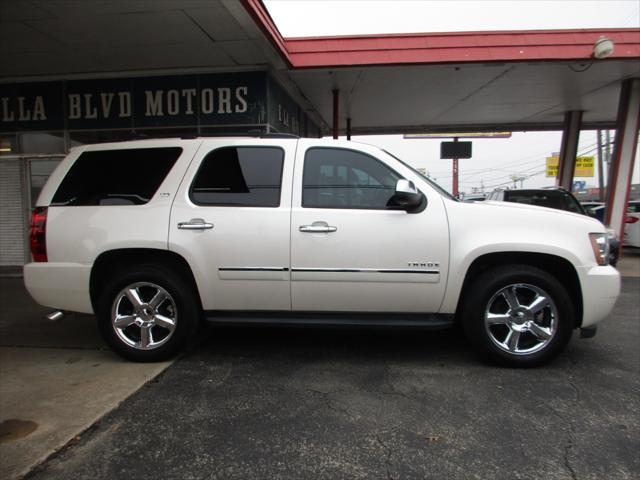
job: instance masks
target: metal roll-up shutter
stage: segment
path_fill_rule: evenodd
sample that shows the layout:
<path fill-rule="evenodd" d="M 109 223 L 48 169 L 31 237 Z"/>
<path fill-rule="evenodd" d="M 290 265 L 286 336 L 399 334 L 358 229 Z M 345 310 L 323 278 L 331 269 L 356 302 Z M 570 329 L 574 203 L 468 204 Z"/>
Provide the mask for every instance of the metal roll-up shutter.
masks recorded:
<path fill-rule="evenodd" d="M 0 159 L 0 266 L 19 266 L 24 264 L 25 258 L 25 248 L 26 222 L 24 204 L 24 197 L 26 188 L 21 160 L 15 159 L 6 160 Z"/>

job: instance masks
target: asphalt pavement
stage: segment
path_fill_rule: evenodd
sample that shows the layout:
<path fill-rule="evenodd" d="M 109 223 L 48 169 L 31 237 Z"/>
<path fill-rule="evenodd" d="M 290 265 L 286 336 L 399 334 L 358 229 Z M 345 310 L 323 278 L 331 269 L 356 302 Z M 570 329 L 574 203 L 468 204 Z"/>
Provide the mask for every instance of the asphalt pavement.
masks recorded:
<path fill-rule="evenodd" d="M 500 368 L 478 362 L 458 332 L 271 328 L 209 328 L 198 346 L 137 391 L 73 442 L 27 476 L 31 479 L 287 479 L 398 478 L 469 479 L 637 479 L 640 471 L 640 278 L 623 278 L 623 292 L 612 315 L 600 327 L 596 338 L 582 340 L 575 334 L 567 351 L 547 367 L 527 370 Z"/>

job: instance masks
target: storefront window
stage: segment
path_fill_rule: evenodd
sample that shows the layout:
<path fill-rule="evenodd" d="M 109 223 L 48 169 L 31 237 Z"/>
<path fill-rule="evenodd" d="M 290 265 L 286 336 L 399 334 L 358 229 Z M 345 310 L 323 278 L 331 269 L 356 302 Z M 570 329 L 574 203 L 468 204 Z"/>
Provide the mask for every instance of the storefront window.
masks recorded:
<path fill-rule="evenodd" d="M 24 154 L 61 153 L 65 152 L 64 132 L 30 132 L 19 134 L 20 153 Z"/>
<path fill-rule="evenodd" d="M 0 155 L 13 155 L 17 153 L 17 140 L 15 134 L 9 135 L 0 135 Z"/>
<path fill-rule="evenodd" d="M 36 201 L 44 185 L 51 174 L 60 162 L 61 158 L 54 158 L 50 159 L 34 159 L 30 160 L 30 171 L 31 193 L 31 207 L 35 206 Z"/>

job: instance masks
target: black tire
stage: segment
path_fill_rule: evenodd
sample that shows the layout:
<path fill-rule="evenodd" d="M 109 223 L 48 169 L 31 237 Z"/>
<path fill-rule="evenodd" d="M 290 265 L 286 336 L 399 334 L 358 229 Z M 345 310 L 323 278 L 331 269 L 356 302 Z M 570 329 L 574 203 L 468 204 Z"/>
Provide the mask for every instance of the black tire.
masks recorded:
<path fill-rule="evenodd" d="M 528 265 L 505 265 L 487 270 L 472 281 L 465 293 L 461 311 L 462 325 L 467 338 L 477 352 L 483 357 L 496 364 L 514 367 L 535 367 L 549 362 L 562 352 L 570 340 L 575 324 L 575 309 L 570 297 L 563 285 L 556 278 L 544 271 Z M 548 306 L 533 314 L 538 307 L 529 308 L 535 299 L 538 305 L 545 305 L 544 298 L 549 299 Z M 491 321 L 484 319 L 491 314 Z M 514 303 L 521 306 L 512 309 Z M 511 294 L 515 294 L 516 298 L 515 303 Z M 486 325 L 495 321 L 490 327 Z M 510 304 L 507 297 L 511 298 Z"/>
<path fill-rule="evenodd" d="M 197 329 L 201 315 L 201 310 L 191 282 L 182 275 L 167 267 L 151 264 L 141 264 L 117 270 L 106 283 L 99 295 L 97 306 L 98 325 L 103 338 L 112 350 L 126 359 L 137 362 L 154 362 L 167 360 L 183 349 Z M 135 317 L 137 322 L 150 321 L 145 323 L 147 329 L 153 333 L 143 336 L 142 327 L 135 323 L 122 329 L 117 329 L 114 324 L 114 309 L 125 313 L 122 317 Z M 134 308 L 134 302 L 123 296 L 124 289 L 132 286 L 144 306 L 140 311 L 149 316 L 143 319 Z M 149 303 L 153 296 L 161 291 L 169 297 L 156 309 Z M 158 318 L 162 318 L 165 325 L 171 325 L 166 319 L 173 320 L 173 330 L 160 325 Z M 126 342 L 134 342 L 138 339 L 137 346 Z M 156 340 L 157 347 L 149 339 Z M 142 348 L 143 343 L 147 344 L 147 348 Z"/>

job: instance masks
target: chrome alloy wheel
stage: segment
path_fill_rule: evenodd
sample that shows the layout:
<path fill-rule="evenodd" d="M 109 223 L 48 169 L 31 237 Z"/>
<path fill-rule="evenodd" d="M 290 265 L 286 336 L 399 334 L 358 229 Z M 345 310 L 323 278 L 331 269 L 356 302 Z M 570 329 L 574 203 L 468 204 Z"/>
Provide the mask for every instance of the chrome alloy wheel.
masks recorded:
<path fill-rule="evenodd" d="M 177 310 L 174 300 L 166 290 L 155 284 L 144 282 L 139 282 L 128 286 L 119 292 L 113 301 L 111 313 L 111 323 L 118 337 L 126 344 L 140 350 L 150 350 L 159 347 L 167 342 L 172 336 L 177 326 Z"/>
<path fill-rule="evenodd" d="M 499 290 L 489 301 L 484 316 L 485 327 L 493 343 L 502 350 L 511 354 L 520 355 L 532 354 L 541 350 L 547 346 L 557 332 L 558 326 L 558 311 L 550 295 L 543 290 L 535 286 L 527 284 L 513 284 Z"/>

